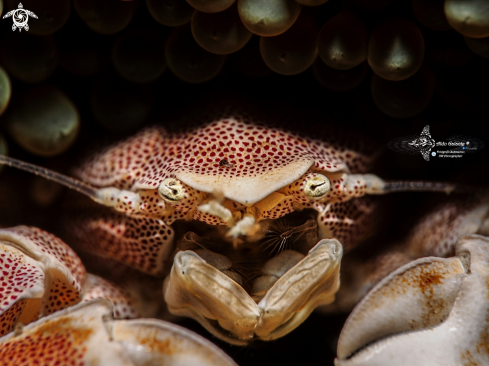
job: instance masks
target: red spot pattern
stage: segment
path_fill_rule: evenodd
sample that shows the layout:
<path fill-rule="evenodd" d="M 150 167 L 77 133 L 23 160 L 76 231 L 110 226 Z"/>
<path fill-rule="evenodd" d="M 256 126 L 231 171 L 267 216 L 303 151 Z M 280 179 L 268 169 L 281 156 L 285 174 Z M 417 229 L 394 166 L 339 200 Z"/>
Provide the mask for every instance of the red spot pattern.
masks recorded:
<path fill-rule="evenodd" d="M 14 305 L 9 308 L 4 312 L 0 316 L 0 337 L 12 331 L 26 304 L 26 300 L 22 299 L 14 303 Z"/>
<path fill-rule="evenodd" d="M 194 209 L 195 209 L 202 195 L 198 190 L 195 190 L 181 182 L 182 187 L 182 191 L 183 199 L 177 203 L 166 204 L 175 209 L 175 211 L 185 214 Z"/>
<path fill-rule="evenodd" d="M 75 170 L 75 174 L 79 176 L 84 180 L 96 186 L 101 187 L 112 186 L 121 189 L 130 189 L 134 182 L 141 177 L 143 171 L 147 169 L 147 166 L 155 163 L 155 158 L 159 158 L 160 153 L 166 150 L 165 146 L 168 146 L 167 134 L 162 128 L 150 128 L 142 131 L 136 135 L 121 143 L 97 155 L 90 159 L 79 169 Z"/>
<path fill-rule="evenodd" d="M 361 197 L 365 195 L 367 186 L 365 180 L 358 180 L 354 181 L 348 180 L 348 174 L 327 174 L 330 181 L 330 192 L 321 200 L 330 203 L 341 202 L 345 202 L 355 197 Z M 309 178 L 317 173 L 307 173 L 300 184 L 298 192 L 294 194 L 298 202 L 305 203 L 309 200 L 307 198 L 304 194 L 303 191 L 305 184 Z"/>
<path fill-rule="evenodd" d="M 92 254 L 113 259 L 144 272 L 157 276 L 162 274 L 164 263 L 172 248 L 174 233 L 173 229 L 165 224 L 162 220 L 140 216 L 131 217 L 114 212 L 102 215 L 96 215 L 82 219 L 78 224 L 73 226 L 73 233 L 83 244 L 83 250 L 88 251 Z"/>
<path fill-rule="evenodd" d="M 36 286 L 43 286 L 44 282 L 44 274 L 42 270 L 32 259 L 28 260 L 25 254 L 16 249 L 0 243 L 0 314 L 4 312 L 20 299 L 26 296 L 24 292 Z"/>
<path fill-rule="evenodd" d="M 345 190 L 345 177 L 342 175 L 336 177 L 332 179 L 330 179 L 331 189 L 326 198 L 329 201 L 341 201 L 346 200 L 346 198 L 344 194 Z"/>
<path fill-rule="evenodd" d="M 100 187 L 113 186 L 120 189 L 129 189 L 135 184 L 140 188 L 156 188 L 163 179 L 175 176 L 177 172 L 189 172 L 209 176 L 218 176 L 222 179 L 233 177 L 245 177 L 265 175 L 278 168 L 298 160 L 312 160 L 317 170 L 334 171 L 348 169 L 356 172 L 369 162 L 367 158 L 346 149 L 334 148 L 329 143 L 302 137 L 279 129 L 272 129 L 258 125 L 245 118 L 236 118 L 217 118 L 208 125 L 184 133 L 168 134 L 160 126 L 144 130 L 135 136 L 110 148 L 86 162 L 76 173 L 83 180 Z M 229 167 L 218 164 L 224 159 L 230 163 Z"/>
<path fill-rule="evenodd" d="M 347 188 L 345 176 L 341 172 L 364 172 L 371 161 L 365 156 L 330 143 L 303 137 L 280 129 L 264 127 L 249 117 L 240 117 L 234 113 L 233 117 L 215 117 L 201 127 L 182 133 L 169 134 L 161 127 L 149 128 L 91 158 L 75 172 L 82 180 L 99 187 L 112 186 L 121 189 L 132 189 L 139 192 L 141 200 L 140 213 L 161 219 L 162 229 L 179 219 L 193 219 L 213 225 L 225 224 L 220 218 L 195 210 L 203 194 L 185 185 L 186 199 L 175 205 L 165 204 L 158 195 L 157 188 L 161 181 L 183 171 L 205 176 L 218 176 L 220 180 L 233 178 L 264 176 L 294 161 L 309 160 L 314 162 L 313 167 L 300 179 L 288 187 L 288 197 L 271 210 L 261 213 L 261 218 L 278 218 L 294 211 L 294 202 L 309 207 L 317 207 L 302 192 L 305 182 L 316 172 L 331 176 L 331 190 L 325 198 L 329 202 L 341 202 L 365 194 L 364 183 Z M 157 245 L 148 241 L 150 236 L 147 230 L 134 226 L 128 235 L 124 234 L 127 229 L 99 220 L 91 223 L 91 230 L 96 230 L 100 248 L 95 248 L 102 256 L 110 256 L 131 266 L 151 273 L 155 273 L 155 264 L 148 262 L 147 258 L 154 259 L 158 251 L 157 247 L 148 254 L 148 245 Z M 359 236 L 359 224 L 351 225 L 341 217 L 349 214 L 351 205 L 343 207 L 332 205 L 333 215 L 322 217 L 320 222 L 325 223 L 343 239 L 349 231 L 353 237 Z M 246 211 L 246 206 L 233 207 L 232 212 L 240 211 L 242 217 Z M 142 254 L 137 252 L 137 246 L 145 240 Z M 130 234 L 138 230 L 144 239 L 140 239 Z M 170 245 L 172 241 L 163 241 L 160 245 Z M 360 221 L 359 217 L 353 215 L 353 220 Z M 224 159 L 228 164 L 220 164 Z M 193 216 L 188 217 L 193 209 Z M 323 206 L 316 208 L 324 210 Z"/>
<path fill-rule="evenodd" d="M 365 193 L 366 183 L 358 181 L 353 189 L 349 190 L 346 186 L 346 174 L 339 173 L 333 174 L 326 174 L 330 181 L 330 190 L 328 194 L 324 196 L 321 200 L 317 201 L 312 200 L 305 195 L 304 190 L 307 182 L 319 174 L 319 173 L 309 171 L 300 178 L 286 187 L 282 190 L 287 196 L 284 200 L 271 210 L 263 213 L 261 218 L 272 219 L 279 218 L 295 210 L 293 203 L 302 205 L 306 207 L 314 208 L 320 212 L 324 210 L 326 205 L 320 202 L 328 203 L 343 202 L 348 201 L 354 197 L 362 197 Z M 316 208 L 315 201 L 318 205 Z M 337 205 L 332 208 L 336 209 Z"/>
<path fill-rule="evenodd" d="M 140 212 L 144 214 L 149 216 L 162 217 L 168 212 L 170 208 L 165 206 L 167 205 L 163 199 L 160 196 L 157 190 L 141 190 L 138 192 L 141 202 L 141 204 L 139 208 Z"/>
<path fill-rule="evenodd" d="M 141 203 L 139 209 L 142 214 L 162 218 L 167 225 L 171 225 L 176 220 L 188 218 L 188 219 L 192 218 L 192 213 L 197 207 L 203 196 L 201 192 L 193 189 L 181 182 L 183 199 L 177 203 L 166 203 L 160 196 L 157 189 L 151 190 L 139 190 L 138 193 Z"/>
<path fill-rule="evenodd" d="M 117 198 L 117 202 L 115 206 L 114 206 L 119 212 L 123 212 L 131 214 L 132 213 L 137 213 L 139 208 L 137 202 L 134 202 L 135 197 L 122 196 Z"/>
<path fill-rule="evenodd" d="M 220 218 L 213 215 L 196 210 L 193 215 L 193 219 L 199 221 L 205 222 L 206 224 L 213 225 L 226 225 L 226 223 Z"/>
<path fill-rule="evenodd" d="M 65 277 L 60 278 L 54 278 L 51 283 L 46 284 L 47 289 L 43 298 L 43 307 L 42 316 L 45 316 L 57 311 L 76 304 L 81 300 L 82 290 L 76 287 L 70 282 L 66 281 Z"/>
<path fill-rule="evenodd" d="M 84 356 L 87 350 L 84 344 L 90 333 L 89 329 L 76 329 L 72 326 L 68 327 L 69 324 L 62 324 L 52 321 L 53 324 L 48 323 L 36 330 L 30 331 L 28 335 L 21 335 L 10 339 L 2 343 L 0 350 L 0 366 L 30 366 L 34 365 L 51 366 L 81 366 L 85 365 Z"/>
<path fill-rule="evenodd" d="M 139 314 L 135 307 L 133 306 L 131 297 L 127 292 L 108 281 L 97 276 L 92 275 L 88 275 L 87 284 L 82 302 L 86 302 L 96 298 L 105 298 L 110 300 L 115 308 L 113 310 L 114 314 L 114 318 L 123 319 L 138 318 Z"/>
<path fill-rule="evenodd" d="M 261 217 L 265 219 L 274 219 L 282 217 L 287 214 L 294 211 L 295 210 L 293 205 L 295 197 L 291 196 L 286 196 L 282 202 L 278 204 L 270 210 L 266 211 L 262 213 Z"/>
<path fill-rule="evenodd" d="M 304 192 L 303 192 L 305 185 L 309 179 L 313 178 L 317 173 L 308 172 L 299 179 L 289 185 L 285 190 L 286 194 L 294 197 L 294 201 L 298 203 L 306 204 L 310 202 L 311 200 L 305 196 Z"/>
<path fill-rule="evenodd" d="M 375 212 L 376 204 L 368 197 L 362 197 L 347 202 L 331 204 L 328 210 L 324 210 L 318 217 L 318 223 L 322 224 L 332 234 L 327 238 L 336 238 L 343 246 L 345 254 L 347 252 L 364 240 L 372 233 L 377 222 Z"/>
<path fill-rule="evenodd" d="M 365 183 L 359 190 L 360 184 L 357 185 L 357 189 L 352 193 L 345 187 L 347 174 L 340 174 L 325 174 L 330 181 L 330 191 L 319 201 L 330 203 L 347 201 L 354 197 L 359 197 L 365 195 Z M 312 172 L 307 172 L 302 177 L 285 188 L 285 191 L 287 195 L 293 196 L 294 202 L 302 204 L 309 204 L 312 200 L 305 195 L 304 190 L 306 183 L 320 173 Z"/>
<path fill-rule="evenodd" d="M 20 243 L 29 242 L 39 248 L 42 252 L 53 256 L 69 269 L 73 277 L 73 285 L 78 292 L 81 292 L 81 289 L 85 280 L 85 269 L 81 261 L 74 251 L 60 239 L 54 235 L 35 227 L 18 226 L 13 228 L 3 229 L 1 230 L 13 234 L 14 239 Z"/>
<path fill-rule="evenodd" d="M 80 260 L 72 250 L 63 242 L 53 235 L 36 228 L 21 226 L 7 229 L 1 229 L 0 234 L 6 243 L 11 243 L 32 253 L 33 257 L 41 256 L 51 256 L 49 269 L 50 273 L 50 282 L 46 283 L 45 270 L 41 268 L 36 259 L 30 257 L 26 254 L 8 244 L 0 245 L 0 314 L 4 314 L 10 308 L 15 307 L 15 311 L 11 310 L 6 318 L 16 322 L 18 317 L 17 311 L 22 311 L 24 306 L 13 305 L 22 299 L 28 300 L 33 295 L 28 292 L 36 285 L 36 291 L 45 290 L 38 308 L 31 308 L 30 312 L 22 321 L 31 321 L 77 303 L 81 300 L 82 285 L 85 281 L 85 270 Z M 1 328 L 11 330 L 15 323 L 8 326 Z M 53 269 L 53 265 L 58 268 Z M 64 269 L 59 267 L 64 265 Z"/>
<path fill-rule="evenodd" d="M 4 244 L 0 244 L 0 336 L 4 335 L 12 330 L 17 320 L 21 314 L 26 304 L 26 299 L 29 296 L 28 291 L 35 286 L 39 289 L 43 287 L 45 278 L 42 270 L 34 261 L 18 250 Z"/>

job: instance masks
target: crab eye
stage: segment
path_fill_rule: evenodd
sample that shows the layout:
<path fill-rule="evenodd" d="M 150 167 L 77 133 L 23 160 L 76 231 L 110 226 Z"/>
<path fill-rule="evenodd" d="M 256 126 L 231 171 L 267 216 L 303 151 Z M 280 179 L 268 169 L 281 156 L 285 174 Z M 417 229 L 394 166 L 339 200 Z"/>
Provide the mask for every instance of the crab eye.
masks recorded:
<path fill-rule="evenodd" d="M 177 203 L 181 201 L 185 198 L 184 192 L 184 188 L 182 184 L 179 180 L 172 178 L 168 178 L 163 180 L 158 187 L 158 192 L 162 199 L 169 203 Z"/>
<path fill-rule="evenodd" d="M 329 179 L 325 176 L 320 174 L 316 174 L 308 180 L 307 180 L 304 186 L 304 193 L 308 198 L 316 200 L 321 198 L 328 194 L 330 190 L 330 183 Z"/>

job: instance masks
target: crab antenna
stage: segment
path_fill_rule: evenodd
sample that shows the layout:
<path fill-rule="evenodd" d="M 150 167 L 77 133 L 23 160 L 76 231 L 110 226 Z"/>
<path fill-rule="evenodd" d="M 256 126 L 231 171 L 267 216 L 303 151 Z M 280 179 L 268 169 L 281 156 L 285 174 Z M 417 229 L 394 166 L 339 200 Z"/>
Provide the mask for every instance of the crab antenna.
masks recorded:
<path fill-rule="evenodd" d="M 100 203 L 100 201 L 97 195 L 98 190 L 90 185 L 79 180 L 53 171 L 45 168 L 16 159 L 2 155 L 0 155 L 0 165 L 5 165 L 29 172 L 60 184 L 69 188 L 77 191 L 89 197 L 93 200 Z"/>
<path fill-rule="evenodd" d="M 449 194 L 453 192 L 456 188 L 460 188 L 456 184 L 443 182 L 417 181 L 385 181 L 382 193 L 400 192 L 404 191 L 433 192 L 443 192 Z"/>

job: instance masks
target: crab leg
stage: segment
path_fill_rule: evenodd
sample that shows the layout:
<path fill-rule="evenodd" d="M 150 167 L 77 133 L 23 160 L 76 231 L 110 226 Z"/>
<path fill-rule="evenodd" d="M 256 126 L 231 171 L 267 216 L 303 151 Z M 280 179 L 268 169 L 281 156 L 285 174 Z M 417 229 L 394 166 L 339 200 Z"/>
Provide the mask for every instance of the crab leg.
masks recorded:
<path fill-rule="evenodd" d="M 363 240 L 364 240 L 372 233 L 377 222 L 375 211 L 378 206 L 368 197 L 361 197 L 345 202 L 340 202 L 329 205 L 321 212 L 318 215 L 318 225 L 321 238 L 335 238 L 339 240 L 344 247 L 345 252 L 347 252 Z"/>

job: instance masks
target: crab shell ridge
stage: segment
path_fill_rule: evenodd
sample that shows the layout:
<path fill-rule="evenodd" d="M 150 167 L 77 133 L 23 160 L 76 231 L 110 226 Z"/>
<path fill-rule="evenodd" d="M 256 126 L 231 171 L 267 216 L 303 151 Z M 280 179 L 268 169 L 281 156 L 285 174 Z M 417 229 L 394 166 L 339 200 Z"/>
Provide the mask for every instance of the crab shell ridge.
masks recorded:
<path fill-rule="evenodd" d="M 188 132 L 170 134 L 160 127 L 152 127 L 90 159 L 79 169 L 74 172 L 83 180 L 98 187 L 114 186 L 119 189 L 129 189 L 133 191 L 148 189 L 156 189 L 163 180 L 170 177 L 176 178 L 193 188 L 208 193 L 221 191 L 226 198 L 245 205 L 251 205 L 297 180 L 310 169 L 327 172 L 335 173 L 365 170 L 368 164 L 367 157 L 349 150 L 340 149 L 322 141 L 306 138 L 275 128 L 268 128 L 233 117 L 216 119 L 211 123 Z"/>

